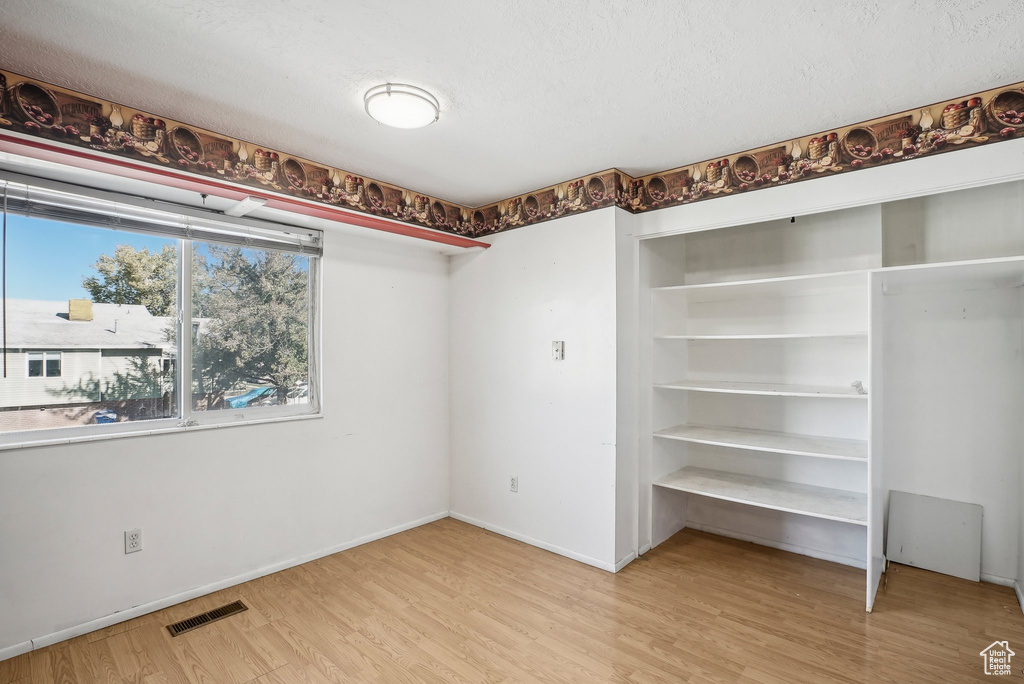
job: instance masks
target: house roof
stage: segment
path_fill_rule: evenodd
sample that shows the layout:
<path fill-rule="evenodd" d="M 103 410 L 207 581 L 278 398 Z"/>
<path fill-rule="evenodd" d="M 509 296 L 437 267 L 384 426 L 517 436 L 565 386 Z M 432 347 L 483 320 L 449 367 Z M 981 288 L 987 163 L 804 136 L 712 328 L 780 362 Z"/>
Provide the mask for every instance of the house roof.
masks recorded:
<path fill-rule="evenodd" d="M 26 349 L 160 349 L 168 345 L 166 330 L 176 322 L 174 318 L 153 316 L 143 305 L 92 304 L 93 321 L 68 321 L 68 301 L 49 301 L 18 299 L 7 299 L 7 347 Z"/>

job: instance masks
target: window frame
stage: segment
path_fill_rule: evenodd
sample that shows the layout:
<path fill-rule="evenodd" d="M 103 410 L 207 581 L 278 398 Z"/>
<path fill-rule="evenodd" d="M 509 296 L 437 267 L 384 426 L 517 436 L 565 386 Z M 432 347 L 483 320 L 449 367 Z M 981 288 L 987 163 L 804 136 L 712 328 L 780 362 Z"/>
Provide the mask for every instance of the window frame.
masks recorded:
<path fill-rule="evenodd" d="M 38 350 L 34 349 L 25 351 L 26 357 L 26 379 L 32 380 L 39 379 L 44 380 L 48 378 L 59 378 L 63 377 L 63 369 L 64 365 L 63 358 L 63 351 L 45 350 Z M 60 373 L 53 375 L 48 375 L 47 360 L 55 354 L 60 367 Z M 39 354 L 42 365 L 40 375 L 31 375 L 31 369 L 32 355 Z"/>
<path fill-rule="evenodd" d="M 45 356 L 44 352 L 36 351 L 26 351 L 26 378 L 30 380 L 37 378 L 45 378 Z M 37 376 L 32 374 L 32 361 L 37 360 L 40 362 L 40 372 Z M 33 359 L 33 355 L 39 355 L 39 359 Z"/>
<path fill-rule="evenodd" d="M 63 377 L 63 369 L 64 365 L 63 360 L 63 351 L 43 351 L 43 378 L 59 378 Z M 58 373 L 55 375 L 49 375 L 49 363 L 51 359 L 50 356 L 56 356 L 58 364 Z"/>
<path fill-rule="evenodd" d="M 191 289 L 193 240 L 218 244 L 216 237 L 198 235 L 192 238 L 165 235 L 177 243 L 177 312 L 176 331 L 178 342 L 175 352 L 176 417 L 103 424 L 91 424 L 68 427 L 0 432 L 0 450 L 169 433 L 226 427 L 323 418 L 322 337 L 323 253 L 308 254 L 297 248 L 294 252 L 309 257 L 308 316 L 308 373 L 309 401 L 305 403 L 200 411 L 192 411 L 192 296 Z M 244 229 L 250 226 L 254 231 L 288 233 L 288 228 L 308 232 L 306 228 L 251 219 L 230 217 L 192 207 L 171 204 L 6 172 L 0 172 L 0 185 L 15 183 L 55 190 L 91 199 L 99 199 L 178 216 L 211 217 Z M 64 369 L 63 351 L 30 350 L 43 352 L 43 379 L 56 376 L 46 376 L 46 354 L 60 353 L 61 377 Z M 109 226 L 94 226 L 137 234 L 146 234 L 141 231 Z M 254 249 L 272 249 L 258 244 Z M 283 245 L 280 251 L 293 252 Z"/>
<path fill-rule="evenodd" d="M 321 354 L 319 305 L 322 279 L 320 275 L 321 257 L 310 257 L 307 310 L 309 362 L 308 382 L 311 388 L 309 402 L 304 404 L 247 407 L 239 409 L 228 409 L 197 411 L 192 410 L 193 359 L 192 354 L 192 289 L 193 241 L 182 239 L 179 247 L 178 302 L 178 323 L 177 328 L 179 361 L 177 372 L 179 385 L 178 398 L 178 410 L 182 421 L 189 427 L 200 425 L 223 425 L 249 421 L 300 416 L 311 413 L 321 413 L 319 368 L 321 364 L 313 360 L 313 353 Z"/>

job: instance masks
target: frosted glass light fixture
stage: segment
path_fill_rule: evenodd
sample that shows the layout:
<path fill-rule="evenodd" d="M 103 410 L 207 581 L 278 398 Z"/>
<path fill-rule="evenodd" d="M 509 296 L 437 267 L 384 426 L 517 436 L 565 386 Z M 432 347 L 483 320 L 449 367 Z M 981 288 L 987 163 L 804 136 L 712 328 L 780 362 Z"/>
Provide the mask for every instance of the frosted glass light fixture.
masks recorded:
<path fill-rule="evenodd" d="M 387 83 L 374 87 L 367 91 L 364 97 L 365 111 L 378 122 L 392 127 L 408 129 L 424 127 L 438 120 L 439 116 L 439 105 L 437 99 L 427 91 L 412 85 Z"/>

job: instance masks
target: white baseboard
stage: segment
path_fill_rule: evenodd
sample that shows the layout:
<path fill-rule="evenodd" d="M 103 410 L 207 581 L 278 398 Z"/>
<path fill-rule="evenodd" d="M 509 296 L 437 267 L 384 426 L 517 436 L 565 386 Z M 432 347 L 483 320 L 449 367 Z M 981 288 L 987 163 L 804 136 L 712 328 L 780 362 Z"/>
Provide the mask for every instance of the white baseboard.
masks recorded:
<path fill-rule="evenodd" d="M 1006 578 L 992 574 L 980 573 L 980 581 L 1008 587 L 1013 587 L 1015 584 L 1015 580 L 1011 578 Z"/>
<path fill-rule="evenodd" d="M 1022 591 L 1022 587 L 1018 581 L 1014 581 L 1013 586 L 1018 602 L 1023 614 L 1024 612 L 1024 591 Z"/>
<path fill-rule="evenodd" d="M 688 520 L 686 528 L 691 529 L 749 542 L 819 559 L 866 570 L 866 562 L 861 559 L 852 558 L 774 540 L 694 522 Z"/>
<path fill-rule="evenodd" d="M 258 569 L 161 599 L 143 604 L 33 639 L 24 643 L 0 649 L 0 661 L 20 654 L 69 639 L 205 595 L 267 575 L 296 566 L 448 517 L 448 512 L 444 511 L 374 533 L 353 539 L 344 543 Z"/>
<path fill-rule="evenodd" d="M 618 572 L 627 565 L 638 557 L 635 552 L 630 552 L 627 556 L 616 562 L 614 566 L 614 572 Z"/>
<path fill-rule="evenodd" d="M 648 543 L 640 547 L 637 553 L 637 557 L 644 555 L 652 549 L 652 545 Z"/>
<path fill-rule="evenodd" d="M 3 648 L 0 648 L 0 661 L 2 661 L 28 652 L 32 650 L 32 641 L 27 641 L 22 643 Z"/>
<path fill-rule="evenodd" d="M 450 510 L 449 516 L 455 519 L 522 542 L 610 572 L 617 572 L 616 564 L 607 561 L 603 561 L 551 544 L 485 522 Z"/>

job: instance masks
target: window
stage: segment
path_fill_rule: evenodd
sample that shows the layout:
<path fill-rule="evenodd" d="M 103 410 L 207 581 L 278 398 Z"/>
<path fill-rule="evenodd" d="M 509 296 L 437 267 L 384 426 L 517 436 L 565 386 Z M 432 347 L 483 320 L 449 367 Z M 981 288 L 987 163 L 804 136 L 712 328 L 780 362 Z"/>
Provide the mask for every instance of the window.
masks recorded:
<path fill-rule="evenodd" d="M 27 356 L 28 358 L 28 377 L 44 377 L 45 370 L 45 377 L 61 377 L 61 362 L 62 358 L 60 352 L 29 352 Z"/>
<path fill-rule="evenodd" d="M 45 373 L 46 377 L 61 377 L 61 354 L 58 352 L 54 353 L 52 352 L 44 354 L 45 366 Z"/>
<path fill-rule="evenodd" d="M 34 352 L 28 354 L 28 377 L 43 377 L 43 358 L 44 356 L 42 352 Z"/>
<path fill-rule="evenodd" d="M 242 409 L 257 406 L 270 406 L 308 403 L 308 394 L 302 394 L 309 382 L 309 256 L 285 252 L 226 246 L 205 242 L 192 242 L 192 302 L 193 324 L 192 359 L 192 410 L 199 411 Z"/>
<path fill-rule="evenodd" d="M 320 238 L 319 232 L 89 191 L 87 196 L 49 181 L 26 185 L 7 180 L 3 186 L 7 240 L 3 257 L 6 285 L 0 383 L 0 445 L 99 433 L 245 421 L 318 414 L 318 301 Z M 33 381 L 18 380 L 24 371 Z M 23 371 L 14 372 L 20 357 Z"/>

